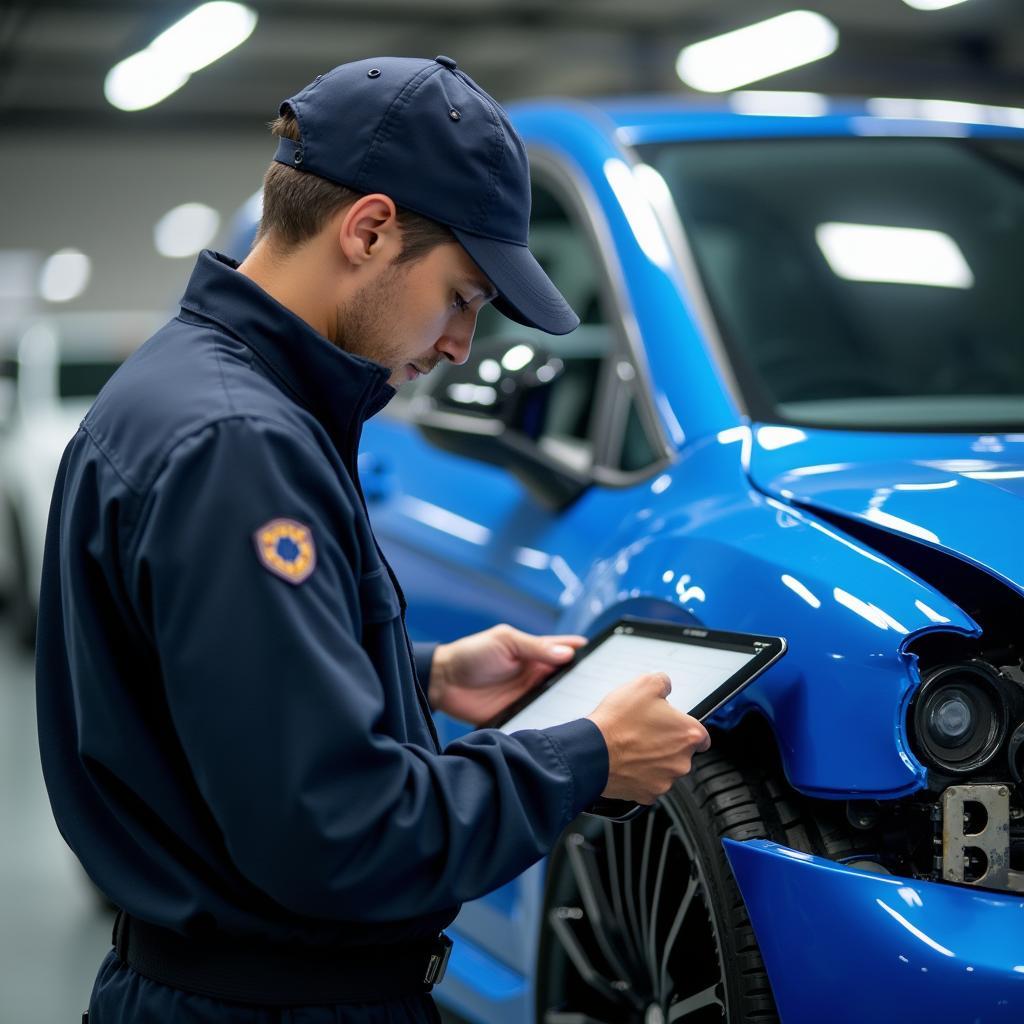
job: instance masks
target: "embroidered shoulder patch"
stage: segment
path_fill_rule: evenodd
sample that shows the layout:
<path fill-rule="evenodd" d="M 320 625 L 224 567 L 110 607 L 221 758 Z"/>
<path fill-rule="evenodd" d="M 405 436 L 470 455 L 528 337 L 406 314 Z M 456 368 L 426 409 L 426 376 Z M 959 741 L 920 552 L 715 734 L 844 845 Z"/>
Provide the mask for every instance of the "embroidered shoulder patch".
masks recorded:
<path fill-rule="evenodd" d="M 291 583 L 299 584 L 310 576 L 316 566 L 316 552 L 311 530 L 306 525 L 288 518 L 277 518 L 267 522 L 257 529 L 253 535 L 259 559 L 265 568 Z"/>

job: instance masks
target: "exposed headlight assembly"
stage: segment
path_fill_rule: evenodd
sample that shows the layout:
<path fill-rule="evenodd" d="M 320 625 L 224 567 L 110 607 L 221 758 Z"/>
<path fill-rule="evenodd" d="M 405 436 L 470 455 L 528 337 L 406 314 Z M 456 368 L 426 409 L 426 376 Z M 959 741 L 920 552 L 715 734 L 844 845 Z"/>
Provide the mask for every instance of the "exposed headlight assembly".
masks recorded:
<path fill-rule="evenodd" d="M 972 772 L 988 763 L 1003 746 L 1009 727 L 1009 709 L 1003 681 L 994 667 L 979 659 L 934 669 L 925 675 L 913 703 L 911 738 L 917 752 L 924 762 L 946 773 L 959 775 Z"/>

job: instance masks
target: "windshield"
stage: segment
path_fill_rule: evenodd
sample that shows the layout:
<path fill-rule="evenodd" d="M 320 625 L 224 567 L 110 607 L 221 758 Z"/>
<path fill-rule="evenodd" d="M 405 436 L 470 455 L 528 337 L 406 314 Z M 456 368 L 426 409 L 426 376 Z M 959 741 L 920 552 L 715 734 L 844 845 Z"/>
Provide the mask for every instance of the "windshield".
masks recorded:
<path fill-rule="evenodd" d="M 754 417 L 810 425 L 864 429 L 994 431 L 1024 426 L 1024 292 L 1020 268 L 1024 258 L 1024 142 L 1008 139 L 904 139 L 859 137 L 846 139 L 791 139 L 669 143 L 637 147 L 642 158 L 659 172 L 672 191 L 741 387 Z"/>

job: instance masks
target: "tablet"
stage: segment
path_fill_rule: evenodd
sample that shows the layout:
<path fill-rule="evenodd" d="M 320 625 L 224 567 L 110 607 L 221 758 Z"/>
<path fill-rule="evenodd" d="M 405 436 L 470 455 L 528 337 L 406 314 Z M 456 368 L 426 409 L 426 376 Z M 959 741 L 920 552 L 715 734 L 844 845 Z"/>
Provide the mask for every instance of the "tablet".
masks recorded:
<path fill-rule="evenodd" d="M 666 700 L 676 709 L 702 720 L 730 700 L 787 651 L 785 638 L 714 630 L 626 616 L 609 626 L 578 651 L 572 660 L 492 719 L 487 726 L 509 733 L 522 729 L 540 729 L 588 716 L 608 693 L 642 674 L 659 671 L 667 673 L 673 685 Z M 651 805 L 601 798 L 590 812 L 612 817 L 634 816 Z"/>

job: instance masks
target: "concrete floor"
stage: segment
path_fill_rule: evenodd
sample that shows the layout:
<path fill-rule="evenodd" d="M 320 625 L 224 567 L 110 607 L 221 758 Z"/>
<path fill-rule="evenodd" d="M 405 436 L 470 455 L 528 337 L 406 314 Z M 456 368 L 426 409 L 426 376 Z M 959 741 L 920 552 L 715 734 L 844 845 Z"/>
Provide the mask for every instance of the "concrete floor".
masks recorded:
<path fill-rule="evenodd" d="M 113 912 L 105 905 L 58 831 L 52 816 L 40 768 L 36 727 L 33 654 L 17 643 L 7 617 L 0 608 L 0 1024 L 78 1024 L 88 1003 L 96 972 L 111 944 Z M 460 1019 L 441 1010 L 447 1024 L 459 1024 Z"/>

